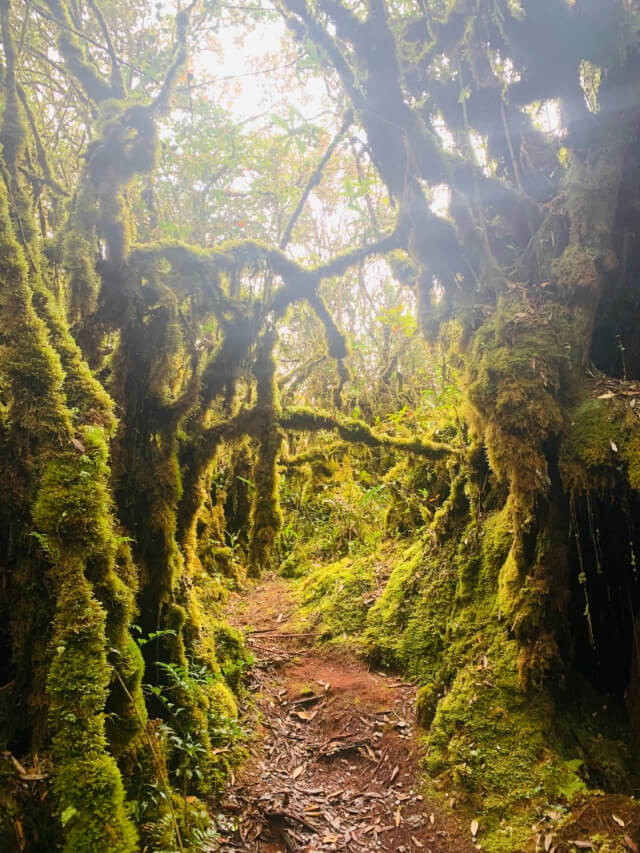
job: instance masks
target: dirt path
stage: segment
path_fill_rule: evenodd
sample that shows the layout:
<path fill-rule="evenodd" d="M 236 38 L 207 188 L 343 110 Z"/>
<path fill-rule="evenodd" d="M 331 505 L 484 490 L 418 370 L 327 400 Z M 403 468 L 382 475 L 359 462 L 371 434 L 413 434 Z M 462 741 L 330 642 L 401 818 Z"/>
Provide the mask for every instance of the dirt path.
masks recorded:
<path fill-rule="evenodd" d="M 330 851 L 393 851 L 397 853 L 461 853 L 478 849 L 450 816 L 444 816 L 426 802 L 420 787 L 419 748 L 413 733 L 414 688 L 395 678 L 369 672 L 361 662 L 343 652 L 314 649 L 312 636 L 296 634 L 290 624 L 293 608 L 287 585 L 282 579 L 271 577 L 233 602 L 233 619 L 239 627 L 250 631 L 249 638 L 256 660 L 252 690 L 257 696 L 257 714 L 250 722 L 259 731 L 249 759 L 222 803 L 223 812 L 235 818 L 238 829 L 223 836 L 220 853 L 258 853 Z"/>

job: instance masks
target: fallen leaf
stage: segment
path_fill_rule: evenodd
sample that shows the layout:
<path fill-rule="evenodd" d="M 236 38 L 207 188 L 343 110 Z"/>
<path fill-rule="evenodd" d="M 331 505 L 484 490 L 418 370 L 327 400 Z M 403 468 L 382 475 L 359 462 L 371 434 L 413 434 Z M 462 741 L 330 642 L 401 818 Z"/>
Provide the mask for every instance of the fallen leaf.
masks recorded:
<path fill-rule="evenodd" d="M 290 715 L 295 716 L 305 721 L 309 721 L 313 720 L 317 713 L 317 710 L 313 711 L 307 711 L 302 710 L 298 711 L 292 711 Z"/>
<path fill-rule="evenodd" d="M 397 828 L 400 824 L 402 820 L 401 811 L 399 807 L 394 814 L 394 821 Z"/>
<path fill-rule="evenodd" d="M 335 843 L 339 841 L 341 837 L 335 834 L 328 834 L 322 838 L 322 842 L 325 843 Z"/>
<path fill-rule="evenodd" d="M 613 813 L 612 813 L 611 817 L 614 822 L 621 827 L 625 827 L 625 821 L 617 815 Z"/>
<path fill-rule="evenodd" d="M 390 781 L 390 783 L 393 783 L 399 773 L 399 766 L 395 766 L 391 774 Z"/>
<path fill-rule="evenodd" d="M 613 452 L 618 452 L 618 448 L 616 444 L 611 439 L 610 441 L 610 445 Z"/>
<path fill-rule="evenodd" d="M 429 821 L 431 825 L 434 825 L 435 823 L 435 814 L 433 813 L 431 813 L 429 817 Z"/>
<path fill-rule="evenodd" d="M 470 827 L 472 836 L 475 838 L 477 835 L 479 827 L 479 822 L 475 819 L 471 821 L 471 823 Z"/>
<path fill-rule="evenodd" d="M 569 844 L 573 844 L 577 849 L 594 849 L 592 843 L 588 841 L 576 840 L 569 840 Z"/>
<path fill-rule="evenodd" d="M 598 399 L 610 399 L 614 397 L 615 395 L 614 393 L 609 391 L 602 394 L 598 396 Z"/>
<path fill-rule="evenodd" d="M 623 842 L 628 849 L 634 853 L 639 853 L 639 848 L 631 838 L 629 835 L 625 834 L 623 838 Z"/>
<path fill-rule="evenodd" d="M 549 853 L 547 852 L 550 851 L 552 844 L 553 838 L 553 834 L 549 833 L 545 835 L 544 840 L 544 849 L 545 853 Z"/>
<path fill-rule="evenodd" d="M 424 844 L 419 841 L 418 839 L 413 836 L 411 836 L 411 840 L 414 845 L 419 848 L 423 848 Z"/>
<path fill-rule="evenodd" d="M 71 439 L 73 445 L 76 449 L 82 453 L 86 451 L 85 445 L 78 439 L 74 437 L 74 438 Z"/>
<path fill-rule="evenodd" d="M 304 765 L 300 765 L 293 771 L 292 776 L 294 780 L 298 778 L 304 771 L 305 767 Z"/>

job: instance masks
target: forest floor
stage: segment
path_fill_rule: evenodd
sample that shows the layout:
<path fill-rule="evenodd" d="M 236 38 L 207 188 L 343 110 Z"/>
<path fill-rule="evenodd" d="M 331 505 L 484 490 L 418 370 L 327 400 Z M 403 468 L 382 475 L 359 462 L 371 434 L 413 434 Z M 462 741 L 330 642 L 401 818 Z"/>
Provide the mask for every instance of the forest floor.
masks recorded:
<path fill-rule="evenodd" d="M 476 850 L 469 826 L 461 827 L 454 816 L 429 803 L 420 783 L 420 745 L 413 726 L 414 687 L 397 678 L 368 670 L 365 664 L 345 649 L 316 647 L 312 633 L 300 632 L 295 620 L 295 606 L 286 581 L 271 575 L 250 590 L 232 598 L 230 619 L 247 634 L 255 659 L 251 683 L 252 703 L 244 722 L 255 732 L 249 758 L 230 786 L 220 808 L 232 827 L 223 832 L 220 853 L 258 853 L 330 851 L 393 851 L 397 853 L 461 853 Z"/>

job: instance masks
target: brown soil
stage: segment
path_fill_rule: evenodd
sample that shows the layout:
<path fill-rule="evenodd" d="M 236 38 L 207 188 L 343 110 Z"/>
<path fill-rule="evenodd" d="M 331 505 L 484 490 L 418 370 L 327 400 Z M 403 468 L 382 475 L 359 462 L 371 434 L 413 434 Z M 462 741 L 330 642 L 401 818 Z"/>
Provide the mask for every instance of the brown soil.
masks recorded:
<path fill-rule="evenodd" d="M 628 853 L 640 853 L 640 810 L 637 803 L 625 796 L 614 794 L 589 795 L 574 803 L 572 811 L 557 833 L 553 834 L 553 821 L 547 820 L 546 827 L 539 827 L 543 833 L 549 833 L 553 839 L 552 848 L 556 853 L 571 853 L 575 850 L 598 850 L 599 842 L 588 840 L 596 838 L 608 843 L 607 849 Z"/>
<path fill-rule="evenodd" d="M 346 651 L 318 649 L 312 635 L 297 633 L 290 623 L 293 607 L 286 582 L 270 576 L 251 592 L 235 599 L 231 618 L 247 632 L 256 659 L 252 688 L 256 701 L 251 722 L 258 732 L 244 769 L 233 782 L 222 804 L 222 812 L 238 826 L 223 833 L 220 851 L 254 853 L 332 851 L 393 851 L 397 853 L 459 853 L 476 850 L 467 827 L 462 831 L 454 817 L 427 802 L 420 782 L 420 746 L 413 729 L 414 687 L 397 679 L 373 672 Z"/>

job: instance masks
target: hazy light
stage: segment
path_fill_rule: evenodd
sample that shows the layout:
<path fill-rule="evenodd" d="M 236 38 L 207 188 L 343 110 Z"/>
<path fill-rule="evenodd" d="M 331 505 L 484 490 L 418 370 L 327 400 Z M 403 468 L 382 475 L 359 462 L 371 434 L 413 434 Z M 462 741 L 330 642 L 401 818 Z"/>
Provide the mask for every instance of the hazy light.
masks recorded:
<path fill-rule="evenodd" d="M 196 81 L 211 82 L 203 89 L 211 100 L 229 110 L 236 119 L 243 122 L 276 111 L 284 105 L 288 110 L 291 105 L 299 110 L 307 120 L 328 104 L 326 90 L 322 80 L 309 75 L 304 80 L 294 73 L 294 68 L 286 69 L 287 61 L 282 58 L 281 46 L 286 34 L 286 26 L 282 20 L 261 22 L 255 29 L 249 30 L 239 25 L 231 24 L 217 31 L 215 38 L 209 39 L 209 45 L 192 58 L 192 68 Z"/>
<path fill-rule="evenodd" d="M 431 211 L 436 215 L 443 218 L 447 218 L 449 214 L 449 210 L 451 198 L 451 188 L 446 184 L 440 184 L 430 188 L 430 193 L 431 201 L 429 206 Z"/>

